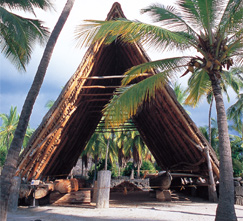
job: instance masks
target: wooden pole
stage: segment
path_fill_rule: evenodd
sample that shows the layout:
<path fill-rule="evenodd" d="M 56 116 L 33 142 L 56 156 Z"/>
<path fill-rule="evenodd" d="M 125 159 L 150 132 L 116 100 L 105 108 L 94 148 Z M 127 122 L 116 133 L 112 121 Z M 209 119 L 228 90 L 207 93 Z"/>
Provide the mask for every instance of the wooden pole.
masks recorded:
<path fill-rule="evenodd" d="M 209 196 L 209 201 L 216 202 L 218 201 L 217 196 L 215 181 L 214 180 L 212 167 L 211 160 L 209 152 L 209 148 L 207 147 L 204 148 L 204 149 L 206 156 L 208 166 L 209 180 L 208 192 Z"/>
<path fill-rule="evenodd" d="M 111 173 L 111 171 L 107 170 L 103 170 L 98 172 L 98 189 L 97 196 L 96 207 L 99 208 L 109 208 L 110 189 Z"/>

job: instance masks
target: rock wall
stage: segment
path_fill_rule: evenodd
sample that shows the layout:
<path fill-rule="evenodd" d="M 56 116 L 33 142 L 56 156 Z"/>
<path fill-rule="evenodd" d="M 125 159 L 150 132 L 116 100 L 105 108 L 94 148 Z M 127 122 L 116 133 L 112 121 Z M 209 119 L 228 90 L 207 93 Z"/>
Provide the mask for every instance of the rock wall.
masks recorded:
<path fill-rule="evenodd" d="M 239 205 L 243 205 L 243 179 L 240 177 L 236 178 L 234 178 L 235 194 L 235 204 Z"/>
<path fill-rule="evenodd" d="M 144 190 L 149 189 L 150 189 L 149 183 L 149 179 L 148 178 L 146 179 L 129 179 L 129 177 L 122 177 L 118 179 L 112 179 L 111 182 L 111 188 L 112 188 L 119 185 L 120 184 L 125 181 L 129 181 L 131 183 L 135 185 L 139 188 Z"/>

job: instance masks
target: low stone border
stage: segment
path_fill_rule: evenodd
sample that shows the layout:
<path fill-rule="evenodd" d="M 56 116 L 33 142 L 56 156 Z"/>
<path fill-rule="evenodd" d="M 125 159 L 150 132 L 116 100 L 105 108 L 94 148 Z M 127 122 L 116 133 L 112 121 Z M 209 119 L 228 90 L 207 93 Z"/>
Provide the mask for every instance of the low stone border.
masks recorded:
<path fill-rule="evenodd" d="M 235 204 L 239 205 L 243 205 L 243 179 L 240 177 L 236 177 L 238 178 L 234 178 L 235 194 Z"/>

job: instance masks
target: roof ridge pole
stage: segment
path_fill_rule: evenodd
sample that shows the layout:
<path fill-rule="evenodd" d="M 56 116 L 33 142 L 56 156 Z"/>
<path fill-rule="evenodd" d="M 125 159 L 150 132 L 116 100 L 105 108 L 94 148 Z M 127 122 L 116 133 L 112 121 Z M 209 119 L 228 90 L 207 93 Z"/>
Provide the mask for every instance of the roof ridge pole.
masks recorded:
<path fill-rule="evenodd" d="M 215 180 L 214 180 L 212 167 L 211 160 L 209 152 L 209 147 L 207 146 L 206 145 L 204 149 L 203 149 L 205 153 L 208 167 L 209 179 L 208 193 L 209 197 L 209 201 L 215 202 L 219 201 L 218 200 L 216 189 Z"/>

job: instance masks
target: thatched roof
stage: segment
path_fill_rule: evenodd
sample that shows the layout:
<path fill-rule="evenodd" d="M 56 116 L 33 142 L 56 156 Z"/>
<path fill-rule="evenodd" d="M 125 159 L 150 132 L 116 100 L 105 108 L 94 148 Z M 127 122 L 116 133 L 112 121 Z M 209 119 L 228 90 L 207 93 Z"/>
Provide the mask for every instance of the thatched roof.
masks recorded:
<path fill-rule="evenodd" d="M 59 176 L 68 174 L 76 163 L 85 146 L 94 132 L 102 116 L 101 110 L 111 97 L 116 88 L 120 86 L 121 76 L 128 68 L 149 61 L 148 57 L 142 48 L 139 44 L 122 44 L 118 40 L 110 45 L 105 45 L 101 43 L 97 43 L 89 48 L 77 70 L 65 86 L 54 105 L 44 117 L 42 122 L 33 135 L 27 147 L 19 158 L 17 173 L 28 179 L 41 179 L 48 176 Z M 178 172 L 197 173 L 207 177 L 208 170 L 204 148 L 209 147 L 212 166 L 215 177 L 219 177 L 218 161 L 214 152 L 196 126 L 176 99 L 173 91 L 169 86 L 165 86 L 164 88 L 156 93 L 156 97 L 150 104 L 145 103 L 133 120 L 143 139 L 146 143 L 158 163 L 163 169 L 167 169 Z M 119 3 L 114 3 L 107 17 L 107 20 L 117 17 L 125 17 Z"/>

